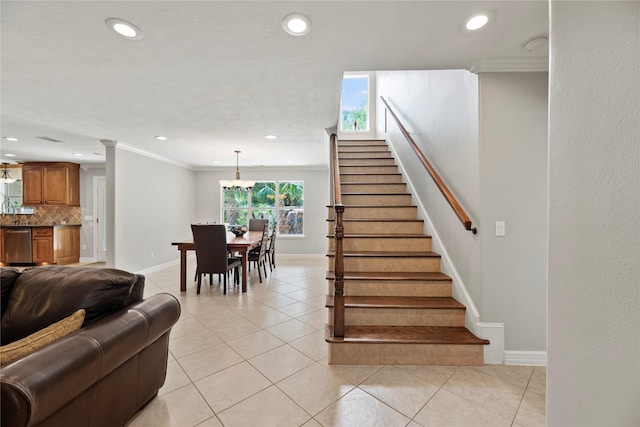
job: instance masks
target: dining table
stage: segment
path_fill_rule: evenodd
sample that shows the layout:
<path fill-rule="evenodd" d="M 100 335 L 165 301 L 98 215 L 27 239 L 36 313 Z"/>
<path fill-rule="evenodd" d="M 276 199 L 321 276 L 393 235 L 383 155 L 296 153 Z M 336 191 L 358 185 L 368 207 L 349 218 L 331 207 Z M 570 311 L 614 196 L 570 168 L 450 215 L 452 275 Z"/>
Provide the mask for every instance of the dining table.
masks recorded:
<path fill-rule="evenodd" d="M 228 252 L 236 252 L 241 254 L 242 266 L 242 292 L 246 292 L 247 288 L 248 252 L 252 249 L 258 247 L 261 243 L 263 231 L 249 231 L 241 236 L 237 236 L 230 232 L 227 233 L 227 248 Z M 187 269 L 187 251 L 195 251 L 195 245 L 192 239 L 191 241 L 183 241 L 171 242 L 172 246 L 176 246 L 180 252 L 180 291 L 186 291 Z"/>

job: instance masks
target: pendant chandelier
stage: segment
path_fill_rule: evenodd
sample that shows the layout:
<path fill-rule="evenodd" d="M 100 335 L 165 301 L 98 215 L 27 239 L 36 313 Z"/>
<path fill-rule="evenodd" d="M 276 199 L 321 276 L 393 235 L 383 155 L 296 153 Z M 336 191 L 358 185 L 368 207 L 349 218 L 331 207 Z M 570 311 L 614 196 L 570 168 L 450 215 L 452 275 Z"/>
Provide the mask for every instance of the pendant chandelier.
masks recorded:
<path fill-rule="evenodd" d="M 0 178 L 0 183 L 10 184 L 16 182 L 17 179 L 10 176 L 7 167 L 7 163 L 3 163 L 4 167 L 2 174 Z"/>
<path fill-rule="evenodd" d="M 235 180 L 220 180 L 220 184 L 221 184 L 223 188 L 243 188 L 249 190 L 255 185 L 255 181 L 247 180 L 241 180 L 240 177 L 239 164 L 238 166 L 239 159 L 239 155 L 241 151 L 235 149 L 236 157 L 237 157 L 236 161 L 236 165 Z"/>

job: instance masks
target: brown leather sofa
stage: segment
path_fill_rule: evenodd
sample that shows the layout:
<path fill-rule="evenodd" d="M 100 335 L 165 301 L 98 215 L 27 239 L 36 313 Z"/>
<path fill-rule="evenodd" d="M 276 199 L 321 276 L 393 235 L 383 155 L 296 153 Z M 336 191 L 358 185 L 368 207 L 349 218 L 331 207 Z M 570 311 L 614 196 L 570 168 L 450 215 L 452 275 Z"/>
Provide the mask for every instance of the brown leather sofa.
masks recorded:
<path fill-rule="evenodd" d="M 80 329 L 0 368 L 1 426 L 121 426 L 156 395 L 165 380 L 168 356 L 169 332 L 180 316 L 180 306 L 176 298 L 168 294 L 157 294 L 143 300 L 144 277 L 119 270 L 78 267 L 46 266 L 25 269 L 22 273 L 13 268 L 0 268 L 2 314 L 0 336 L 2 345 L 24 338 L 74 313 L 79 309 L 85 309 L 84 323 Z"/>

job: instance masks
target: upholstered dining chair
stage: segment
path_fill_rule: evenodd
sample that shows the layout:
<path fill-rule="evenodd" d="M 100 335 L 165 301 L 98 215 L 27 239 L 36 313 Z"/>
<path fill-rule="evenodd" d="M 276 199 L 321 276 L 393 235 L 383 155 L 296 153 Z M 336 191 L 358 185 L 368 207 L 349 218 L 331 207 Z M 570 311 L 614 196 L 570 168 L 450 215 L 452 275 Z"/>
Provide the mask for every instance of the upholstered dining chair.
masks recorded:
<path fill-rule="evenodd" d="M 269 262 L 270 270 L 271 272 L 275 266 L 275 245 L 277 230 L 277 223 L 274 222 L 270 233 L 267 247 L 266 252 L 267 261 Z"/>
<path fill-rule="evenodd" d="M 265 278 L 267 278 L 266 265 L 266 253 L 268 237 L 268 224 L 265 223 L 263 227 L 263 232 L 260 246 L 257 247 L 248 252 L 247 256 L 247 260 L 249 265 L 249 272 L 252 261 L 254 263 L 258 271 L 260 284 L 262 281 L 262 275 L 260 269 L 261 265 L 264 271 Z"/>
<path fill-rule="evenodd" d="M 249 231 L 263 231 L 265 226 L 268 226 L 269 221 L 268 219 L 250 218 L 249 221 Z"/>
<path fill-rule="evenodd" d="M 191 224 L 196 254 L 197 265 L 196 269 L 197 283 L 197 294 L 199 294 L 201 289 L 202 274 L 209 274 L 210 286 L 213 274 L 222 274 L 224 278 L 223 291 L 225 295 L 227 291 L 227 278 L 229 270 L 235 270 L 234 279 L 235 285 L 239 284 L 239 269 L 242 263 L 241 259 L 228 256 L 226 238 L 227 234 L 225 225 L 201 224 Z"/>

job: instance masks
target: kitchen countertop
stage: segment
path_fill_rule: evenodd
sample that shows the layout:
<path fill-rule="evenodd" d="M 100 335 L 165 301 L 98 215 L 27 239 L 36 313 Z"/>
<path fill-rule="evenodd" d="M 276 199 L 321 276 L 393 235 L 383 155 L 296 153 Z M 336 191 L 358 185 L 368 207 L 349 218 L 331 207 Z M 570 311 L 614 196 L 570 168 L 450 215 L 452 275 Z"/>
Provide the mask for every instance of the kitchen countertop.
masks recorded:
<path fill-rule="evenodd" d="M 0 225 L 0 228 L 36 228 L 57 227 L 64 227 L 77 226 L 81 226 L 81 224 L 14 224 L 9 224 L 5 225 Z"/>

